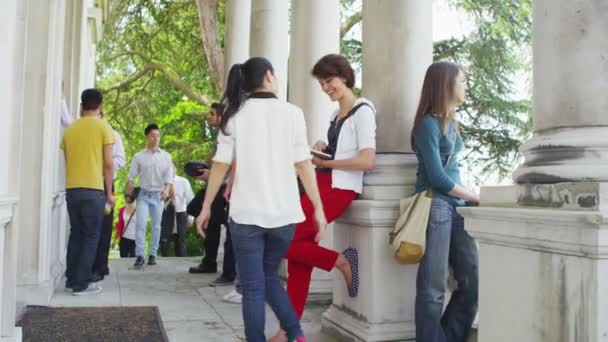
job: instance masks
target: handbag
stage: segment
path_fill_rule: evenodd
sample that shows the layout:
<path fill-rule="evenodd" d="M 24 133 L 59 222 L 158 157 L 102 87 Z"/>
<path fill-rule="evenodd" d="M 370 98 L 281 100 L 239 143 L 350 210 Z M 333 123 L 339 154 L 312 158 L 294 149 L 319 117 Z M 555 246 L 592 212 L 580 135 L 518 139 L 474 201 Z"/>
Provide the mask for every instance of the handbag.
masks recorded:
<path fill-rule="evenodd" d="M 393 248 L 395 257 L 397 261 L 403 264 L 416 264 L 420 262 L 424 255 L 426 246 L 426 234 L 432 201 L 432 189 L 431 188 L 400 200 L 400 216 L 396 223 L 394 228 L 389 234 L 389 242 Z M 455 131 L 452 146 L 452 150 L 444 166 L 444 169 L 448 165 L 453 155 L 456 142 L 457 133 Z"/>

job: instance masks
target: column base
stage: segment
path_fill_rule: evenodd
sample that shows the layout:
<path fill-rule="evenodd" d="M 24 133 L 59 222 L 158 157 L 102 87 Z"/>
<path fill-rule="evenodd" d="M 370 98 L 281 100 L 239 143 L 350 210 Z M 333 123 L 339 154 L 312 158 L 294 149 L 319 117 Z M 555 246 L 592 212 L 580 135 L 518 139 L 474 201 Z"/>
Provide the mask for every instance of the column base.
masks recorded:
<path fill-rule="evenodd" d="M 479 310 L 482 314 L 478 331 L 480 341 L 551 342 L 555 341 L 572 342 L 605 342 L 608 335 L 608 292 L 608 212 L 602 208 L 602 200 L 608 199 L 604 189 L 608 184 L 596 183 L 565 183 L 553 185 L 532 185 L 509 187 L 511 203 L 504 202 L 499 206 L 487 206 L 458 209 L 465 218 L 467 231 L 480 243 L 479 287 Z M 497 198 L 485 198 L 482 188 L 482 203 L 498 202 Z M 493 189 L 490 194 L 500 192 Z"/>
<path fill-rule="evenodd" d="M 340 341 L 364 342 L 389 341 L 415 341 L 415 327 L 413 323 L 395 322 L 371 323 L 367 322 L 361 317 L 356 317 L 351 313 L 345 311 L 334 305 L 323 313 L 322 322 L 322 332 Z"/>
<path fill-rule="evenodd" d="M 551 183 L 585 181 L 608 182 L 608 132 L 608 127 L 595 126 L 593 127 L 568 127 L 535 132 L 532 138 L 524 143 L 520 149 L 525 158 L 525 162 L 517 168 L 513 174 L 513 180 L 517 183 Z"/>
<path fill-rule="evenodd" d="M 412 193 L 413 189 L 410 182 L 415 174 L 415 156 L 403 154 L 378 154 L 376 168 L 373 173 L 366 175 L 362 199 L 353 202 L 350 207 L 334 224 L 334 250 L 341 251 L 350 247 L 357 250 L 359 271 L 359 292 L 356 298 L 349 297 L 342 276 L 336 273 L 334 278 L 332 306 L 323 314 L 322 329 L 328 334 L 334 336 L 341 341 L 410 341 L 415 339 L 414 313 L 417 265 L 403 265 L 398 263 L 394 257 L 394 252 L 389 242 L 389 235 L 399 215 L 399 199 Z M 391 188 L 395 191 L 384 191 Z"/>

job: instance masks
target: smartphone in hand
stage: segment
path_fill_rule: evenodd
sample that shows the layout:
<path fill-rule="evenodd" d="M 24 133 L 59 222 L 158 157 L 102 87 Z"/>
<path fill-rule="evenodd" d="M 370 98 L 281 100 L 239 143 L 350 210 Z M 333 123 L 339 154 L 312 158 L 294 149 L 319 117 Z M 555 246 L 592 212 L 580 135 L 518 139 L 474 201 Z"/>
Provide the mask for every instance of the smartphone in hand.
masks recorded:
<path fill-rule="evenodd" d="M 310 152 L 312 155 L 318 158 L 325 160 L 332 160 L 333 158 L 331 155 L 317 150 L 311 149 Z"/>

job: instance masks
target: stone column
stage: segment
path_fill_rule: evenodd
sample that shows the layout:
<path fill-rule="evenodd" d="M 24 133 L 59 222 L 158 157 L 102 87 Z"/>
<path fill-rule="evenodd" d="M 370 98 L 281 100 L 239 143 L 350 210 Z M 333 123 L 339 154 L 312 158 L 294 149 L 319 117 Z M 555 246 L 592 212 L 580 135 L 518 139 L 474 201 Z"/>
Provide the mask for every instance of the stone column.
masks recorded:
<path fill-rule="evenodd" d="M 548 183 L 578 181 L 608 181 L 608 98 L 606 90 L 608 86 L 608 41 L 605 36 L 608 31 L 608 3 L 595 1 L 560 1 L 558 6 L 555 1 L 534 1 L 534 83 L 533 90 L 534 136 L 520 148 L 527 161 L 512 175 L 517 183 Z"/>
<path fill-rule="evenodd" d="M 522 148 L 526 162 L 512 175 L 519 185 L 508 187 L 482 187 L 482 207 L 460 209 L 466 220 L 466 228 L 480 242 L 479 341 L 519 341 L 524 342 L 575 341 L 608 342 L 608 192 L 607 174 L 608 119 L 605 113 L 608 103 L 608 3 L 594 0 L 535 0 L 534 5 L 534 135 Z"/>
<path fill-rule="evenodd" d="M 388 236 L 399 215 L 399 199 L 412 194 L 414 190 L 416 159 L 409 146 L 410 131 L 418 101 L 424 73 L 432 61 L 432 2 L 425 0 L 363 0 L 363 95 L 375 103 L 377 110 L 377 161 L 375 170 L 365 177 L 362 200 L 355 201 L 347 212 L 335 225 L 334 243 L 337 250 L 353 247 L 357 249 L 359 256 L 359 271 L 361 278 L 358 297 L 353 299 L 347 295 L 343 280 L 339 277 L 335 278 L 333 304 L 323 315 L 323 329 L 331 334 L 353 341 L 382 341 L 407 340 L 415 338 L 414 318 L 415 284 L 417 266 L 406 266 L 398 264 L 388 243 Z"/>
<path fill-rule="evenodd" d="M 250 56 L 253 57 L 259 56 L 268 58 L 274 67 L 276 76 L 279 84 L 279 92 L 278 96 L 283 99 L 287 99 L 287 78 L 289 39 L 288 35 L 289 31 L 288 19 L 289 11 L 289 0 L 252 0 L 251 17 L 250 48 Z"/>
<path fill-rule="evenodd" d="M 339 53 L 340 47 L 340 4 L 338 0 L 292 0 L 291 38 L 289 72 L 289 101 L 302 108 L 306 117 L 309 144 L 311 144 L 320 139 L 326 140 L 326 134 L 331 114 L 337 107 L 321 89 L 316 79 L 311 76 L 312 67 L 323 56 L 330 53 Z"/>
<path fill-rule="evenodd" d="M 0 80 L 0 106 L 6 110 L 0 130 L 0 193 L 0 341 L 21 341 L 20 328 L 15 327 L 17 300 L 16 290 L 19 229 L 15 222 L 15 209 L 17 202 L 18 186 L 20 177 L 18 166 L 20 157 L 18 151 L 20 143 L 22 74 L 23 64 L 24 17 L 27 4 L 16 0 L 7 0 L 0 3 L 0 30 L 3 34 L 0 37 L 0 67 L 4 76 Z"/>
<path fill-rule="evenodd" d="M 226 3 L 226 23 L 225 46 L 225 75 L 228 75 L 231 66 L 236 63 L 242 63 L 248 59 L 249 55 L 250 45 L 251 5 L 251 0 L 228 0 Z"/>

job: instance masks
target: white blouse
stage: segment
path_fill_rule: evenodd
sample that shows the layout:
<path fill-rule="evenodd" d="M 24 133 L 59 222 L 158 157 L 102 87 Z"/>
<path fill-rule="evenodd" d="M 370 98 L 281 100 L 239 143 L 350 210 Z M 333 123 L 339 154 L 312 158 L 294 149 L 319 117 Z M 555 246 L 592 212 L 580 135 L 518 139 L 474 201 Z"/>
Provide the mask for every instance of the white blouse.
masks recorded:
<path fill-rule="evenodd" d="M 360 98 L 356 100 L 353 106 L 366 102 L 369 106 L 364 105 L 357 109 L 355 113 L 343 123 L 338 139 L 335 157 L 336 160 L 342 160 L 356 157 L 361 150 L 369 148 L 376 149 L 376 130 L 375 109 L 373 104 L 368 99 Z M 352 190 L 358 193 L 362 193 L 364 171 L 332 169 L 332 187 L 347 190 Z M 332 120 L 337 116 L 338 110 L 332 115 Z"/>
<path fill-rule="evenodd" d="M 228 121 L 226 129 L 229 135 L 219 132 L 217 151 L 212 161 L 229 164 L 236 159 L 236 171 L 231 198 L 230 215 L 235 222 L 269 228 L 277 228 L 285 225 L 298 223 L 304 221 L 304 215 L 301 207 L 296 172 L 294 164 L 298 162 L 311 159 L 303 113 L 301 109 L 287 102 L 274 98 L 249 98 L 241 107 L 234 117 Z"/>

